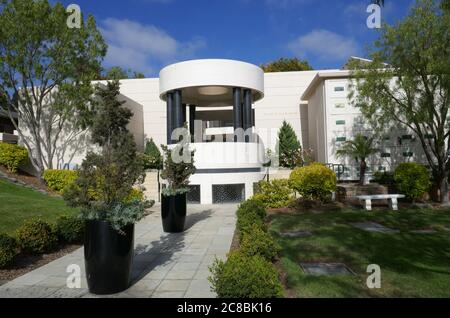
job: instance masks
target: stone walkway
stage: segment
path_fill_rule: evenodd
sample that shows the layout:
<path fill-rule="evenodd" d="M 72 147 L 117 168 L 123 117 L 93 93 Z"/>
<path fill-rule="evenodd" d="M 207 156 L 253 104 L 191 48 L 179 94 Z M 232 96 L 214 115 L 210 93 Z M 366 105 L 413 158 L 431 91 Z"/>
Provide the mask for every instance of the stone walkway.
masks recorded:
<path fill-rule="evenodd" d="M 135 231 L 135 255 L 132 273 L 132 285 L 127 291 L 108 297 L 171 298 L 201 298 L 216 297 L 210 290 L 210 285 L 207 279 L 210 274 L 208 268 L 213 262 L 215 258 L 225 259 L 231 245 L 235 227 L 235 217 L 236 205 L 189 205 L 185 232 L 178 234 L 164 234 L 162 230 L 159 205 L 152 208 L 153 213 L 137 224 Z M 11 297 L 23 298 L 27 297 L 38 298 L 97 297 L 88 292 L 85 278 L 83 252 L 82 248 L 76 251 L 12 281 L 0 287 L 0 298 Z M 72 264 L 79 265 L 81 269 L 82 283 L 81 289 L 70 289 L 66 287 L 66 281 L 68 277 L 67 267 Z"/>

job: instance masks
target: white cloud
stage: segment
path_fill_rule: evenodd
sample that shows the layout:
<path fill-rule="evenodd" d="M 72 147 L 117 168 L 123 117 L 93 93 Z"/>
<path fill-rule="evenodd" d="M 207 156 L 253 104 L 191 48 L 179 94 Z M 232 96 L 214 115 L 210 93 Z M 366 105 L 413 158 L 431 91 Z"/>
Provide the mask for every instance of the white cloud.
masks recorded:
<path fill-rule="evenodd" d="M 313 56 L 323 60 L 334 61 L 346 59 L 352 55 L 356 55 L 360 52 L 359 47 L 355 40 L 343 36 L 327 30 L 319 29 L 299 37 L 295 40 L 289 43 L 288 46 L 291 51 L 297 55 L 302 57 Z"/>
<path fill-rule="evenodd" d="M 187 42 L 180 42 L 158 27 L 151 25 L 144 25 L 134 21 L 109 18 L 102 21 L 100 29 L 110 47 L 105 61 L 106 66 L 118 66 L 144 72 L 148 76 L 154 73 L 156 67 L 182 59 L 189 58 L 195 55 L 197 51 L 205 47 L 205 41 L 199 37 Z"/>

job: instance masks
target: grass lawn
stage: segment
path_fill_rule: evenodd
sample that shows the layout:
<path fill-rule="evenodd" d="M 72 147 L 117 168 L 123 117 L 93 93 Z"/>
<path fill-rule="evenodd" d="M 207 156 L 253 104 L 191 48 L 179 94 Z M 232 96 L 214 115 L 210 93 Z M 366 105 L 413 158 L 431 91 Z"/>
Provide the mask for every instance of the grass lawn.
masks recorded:
<path fill-rule="evenodd" d="M 54 222 L 59 215 L 69 215 L 78 213 L 78 209 L 69 208 L 62 199 L 45 195 L 33 190 L 22 187 L 9 182 L 0 178 L 0 233 L 7 233 L 11 234 L 22 224 L 24 220 L 35 217 L 39 217 L 45 221 Z"/>
<path fill-rule="evenodd" d="M 288 295 L 294 297 L 450 297 L 450 231 L 446 230 L 450 223 L 450 210 L 425 210 L 413 209 L 396 212 L 384 210 L 376 210 L 372 212 L 366 212 L 360 209 L 346 208 L 339 212 L 334 211 L 319 213 L 300 212 L 293 214 L 279 214 L 272 216 L 270 230 L 282 247 L 280 266 L 285 275 Z M 317 262 L 344 263 L 355 272 L 357 276 L 318 276 L 306 275 L 299 266 L 300 262 Z M 349 223 L 364 221 L 376 222 L 391 228 L 401 230 L 396 234 L 388 234 L 368 232 L 352 227 Z M 378 264 L 381 268 L 381 289 L 367 289 L 366 282 L 368 275 L 366 271 L 369 264 Z M 278 233 L 298 230 L 311 231 L 313 236 L 306 238 L 283 238 Z M 434 234 L 412 234 L 410 230 L 431 229 L 439 231 Z"/>

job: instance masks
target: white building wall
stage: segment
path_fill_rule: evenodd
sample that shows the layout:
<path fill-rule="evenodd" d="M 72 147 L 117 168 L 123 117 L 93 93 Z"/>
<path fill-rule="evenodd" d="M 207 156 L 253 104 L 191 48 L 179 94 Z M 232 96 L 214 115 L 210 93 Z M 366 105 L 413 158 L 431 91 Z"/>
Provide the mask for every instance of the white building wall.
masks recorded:
<path fill-rule="evenodd" d="M 316 71 L 307 71 L 303 72 L 265 73 L 265 98 L 255 104 L 255 121 L 257 130 L 264 129 L 274 129 L 276 132 L 281 127 L 284 119 L 291 124 L 295 131 L 299 140 L 304 148 L 309 148 L 308 131 L 308 106 L 305 104 L 301 104 L 301 97 L 304 92 L 318 72 Z M 275 145 L 271 145 L 266 135 L 262 133 L 261 137 L 265 144 L 274 150 Z"/>

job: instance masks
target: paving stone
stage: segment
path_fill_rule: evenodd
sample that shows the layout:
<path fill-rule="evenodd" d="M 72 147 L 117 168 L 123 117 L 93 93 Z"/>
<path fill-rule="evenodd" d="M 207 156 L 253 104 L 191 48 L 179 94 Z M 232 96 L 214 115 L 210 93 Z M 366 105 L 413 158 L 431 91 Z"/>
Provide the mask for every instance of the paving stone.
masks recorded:
<path fill-rule="evenodd" d="M 193 280 L 189 286 L 188 290 L 186 291 L 185 298 L 215 298 L 216 294 L 211 291 L 211 286 L 208 280 L 204 279 L 200 280 Z"/>
<path fill-rule="evenodd" d="M 312 236 L 312 233 L 308 231 L 295 231 L 293 232 L 284 232 L 280 233 L 280 236 L 286 238 L 304 238 Z"/>
<path fill-rule="evenodd" d="M 168 273 L 165 277 L 165 279 L 170 280 L 186 280 L 193 279 L 193 278 L 196 273 L 196 271 L 194 270 L 183 270 L 185 271 L 177 270 L 172 270 L 168 272 Z"/>
<path fill-rule="evenodd" d="M 25 297 L 84 298 L 151 297 L 162 297 L 167 298 L 178 297 L 213 297 L 207 279 L 210 275 L 208 267 L 212 265 L 216 257 L 222 260 L 226 259 L 234 234 L 236 205 L 218 206 L 194 206 L 188 205 L 188 214 L 202 214 L 210 209 L 212 213 L 207 218 L 191 224 L 185 232 L 180 234 L 171 234 L 163 233 L 160 213 L 153 213 L 136 225 L 137 230 L 135 239 L 136 247 L 132 275 L 133 285 L 126 291 L 115 295 L 103 296 L 92 295 L 88 292 L 85 275 L 83 247 L 77 250 L 69 255 L 65 256 L 12 281 L 0 286 L 0 297 Z M 67 274 L 66 269 L 69 264 L 77 264 L 81 267 L 82 283 L 82 289 L 67 289 L 66 284 Z"/>
<path fill-rule="evenodd" d="M 350 275 L 355 275 L 345 264 L 333 263 L 299 263 L 304 272 L 311 275 L 319 276 Z"/>
<path fill-rule="evenodd" d="M 171 291 L 173 292 L 167 291 L 156 291 L 152 294 L 152 298 L 184 298 L 185 292 L 183 291 Z"/>
<path fill-rule="evenodd" d="M 84 296 L 89 293 L 88 289 L 80 288 L 82 289 L 77 289 L 61 288 L 54 293 L 47 297 L 50 298 L 80 298 Z"/>
<path fill-rule="evenodd" d="M 170 292 L 177 291 L 186 291 L 188 288 L 191 282 L 192 281 L 188 279 L 186 280 L 173 280 L 165 279 L 165 280 L 161 282 L 156 291 L 158 292 L 163 291 L 172 291 Z"/>
<path fill-rule="evenodd" d="M 357 222 L 355 223 L 350 223 L 352 226 L 360 229 L 366 231 L 370 232 L 387 233 L 399 233 L 399 231 L 394 229 L 388 228 L 380 224 L 373 222 Z"/>

